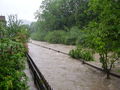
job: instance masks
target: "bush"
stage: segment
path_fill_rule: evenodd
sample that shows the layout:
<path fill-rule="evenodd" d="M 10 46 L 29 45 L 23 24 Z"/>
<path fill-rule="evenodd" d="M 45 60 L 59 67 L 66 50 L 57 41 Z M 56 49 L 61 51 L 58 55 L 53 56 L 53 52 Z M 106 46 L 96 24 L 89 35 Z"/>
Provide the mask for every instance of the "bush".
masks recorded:
<path fill-rule="evenodd" d="M 41 32 L 35 32 L 31 34 L 31 38 L 34 40 L 39 40 L 37 41 L 41 40 L 39 41 L 45 41 L 45 37 L 47 34 L 47 32 L 43 31 L 39 31 Z"/>
<path fill-rule="evenodd" d="M 86 61 L 94 61 L 93 54 L 88 50 L 83 49 L 81 48 L 76 48 L 78 49 L 71 50 L 69 53 L 70 56 L 76 59 L 82 59 Z"/>
<path fill-rule="evenodd" d="M 69 32 L 68 31 L 65 39 L 65 44 L 70 45 L 75 45 L 76 43 L 76 41 L 80 35 L 80 29 L 77 27 L 75 26 L 71 28 Z"/>
<path fill-rule="evenodd" d="M 28 34 L 27 30 L 20 25 L 15 23 L 14 21 L 14 16 L 12 19 L 11 17 L 8 25 L 9 26 L 7 26 L 0 24 L 0 90 L 28 90 L 27 79 L 27 77 L 25 73 L 24 73 L 26 58 L 25 53 L 27 52 L 27 48 L 24 46 L 26 43 L 28 39 Z M 16 17 L 15 21 L 16 20 L 18 22 Z M 14 31 L 13 29 L 14 27 Z"/>
<path fill-rule="evenodd" d="M 70 35 L 72 36 L 68 35 L 65 39 L 65 40 L 64 44 L 69 45 L 75 45 L 76 43 L 76 38 L 77 40 L 76 36 L 74 36 Z"/>
<path fill-rule="evenodd" d="M 82 29 L 81 31 L 77 26 L 72 27 L 69 31 L 67 28 L 67 31 L 61 30 L 47 31 L 40 30 L 31 34 L 31 38 L 35 40 L 46 41 L 52 43 L 59 43 L 60 45 L 60 43 L 68 45 L 76 45 L 76 43 L 79 44 L 81 43 L 82 38 L 81 38 L 83 35 Z"/>
<path fill-rule="evenodd" d="M 1 42 L 0 45 L 0 60 L 1 58 L 0 63 L 0 75 L 1 73 L 0 78 L 0 90 L 18 90 L 18 89 L 22 90 L 26 90 L 27 88 L 27 78 L 24 72 L 23 71 L 25 68 L 25 63 L 26 61 L 25 54 L 24 54 L 26 50 L 25 49 L 22 43 L 17 42 L 10 40 L 6 38 L 7 39 L 3 38 L 5 39 L 1 39 L 0 42 Z"/>
<path fill-rule="evenodd" d="M 76 45 L 83 45 L 85 42 L 85 35 L 82 31 L 81 33 L 78 37 L 76 41 Z"/>
<path fill-rule="evenodd" d="M 64 43 L 65 36 L 65 32 L 61 30 L 56 31 L 48 32 L 48 33 L 45 38 L 45 41 L 47 41 L 51 43 Z"/>

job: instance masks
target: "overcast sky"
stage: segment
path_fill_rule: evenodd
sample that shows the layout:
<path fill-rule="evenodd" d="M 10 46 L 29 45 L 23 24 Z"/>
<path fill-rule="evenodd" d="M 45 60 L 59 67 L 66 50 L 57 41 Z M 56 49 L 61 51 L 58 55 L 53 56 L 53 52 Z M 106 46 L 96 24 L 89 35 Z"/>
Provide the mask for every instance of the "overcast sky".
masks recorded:
<path fill-rule="evenodd" d="M 41 3 L 43 0 L 0 0 L 0 15 L 3 15 L 7 16 L 11 14 L 17 14 L 19 19 L 23 19 L 31 21 L 35 21 L 34 16 L 34 12 L 39 9 L 39 7 Z"/>

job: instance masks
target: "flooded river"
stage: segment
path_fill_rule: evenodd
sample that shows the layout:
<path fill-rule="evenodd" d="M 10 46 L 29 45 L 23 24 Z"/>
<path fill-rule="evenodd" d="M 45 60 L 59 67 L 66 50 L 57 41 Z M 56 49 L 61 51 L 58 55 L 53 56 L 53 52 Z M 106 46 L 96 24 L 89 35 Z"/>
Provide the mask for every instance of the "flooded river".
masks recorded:
<path fill-rule="evenodd" d="M 44 76 L 53 89 L 54 90 L 120 90 L 120 79 L 114 77 L 110 77 L 113 79 L 108 80 L 104 78 L 106 77 L 102 72 L 95 70 L 97 69 L 90 68 L 89 66 L 81 64 L 81 62 L 71 58 L 67 55 L 62 54 L 48 49 L 43 48 L 39 46 L 29 43 L 29 53 L 32 58 L 37 66 Z M 45 42 L 33 41 L 32 41 L 33 43 L 48 47 L 58 50 L 68 53 L 72 48 L 76 48 L 73 46 L 69 46 L 58 44 L 50 44 Z"/>

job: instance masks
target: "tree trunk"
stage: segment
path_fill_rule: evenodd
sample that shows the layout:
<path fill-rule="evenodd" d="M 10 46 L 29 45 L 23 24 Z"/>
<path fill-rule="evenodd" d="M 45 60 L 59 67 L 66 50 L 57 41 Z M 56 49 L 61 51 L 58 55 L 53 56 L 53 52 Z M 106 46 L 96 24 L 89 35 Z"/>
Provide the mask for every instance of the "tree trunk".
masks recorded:
<path fill-rule="evenodd" d="M 107 79 L 110 79 L 110 72 L 111 71 L 107 70 Z"/>

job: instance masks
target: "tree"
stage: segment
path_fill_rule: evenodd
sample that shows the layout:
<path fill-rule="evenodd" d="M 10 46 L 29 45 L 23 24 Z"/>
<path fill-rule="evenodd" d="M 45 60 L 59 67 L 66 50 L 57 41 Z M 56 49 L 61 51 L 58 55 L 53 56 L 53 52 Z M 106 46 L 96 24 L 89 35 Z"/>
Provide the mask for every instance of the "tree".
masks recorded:
<path fill-rule="evenodd" d="M 104 69 L 107 74 L 107 78 L 110 78 L 109 73 L 113 67 L 114 63 L 120 59 L 120 21 L 119 23 L 120 19 L 120 12 L 118 11 L 120 8 L 120 1 L 116 0 L 103 0 L 105 1 L 97 0 L 90 0 L 89 4 L 90 8 L 90 10 L 91 10 L 96 13 L 99 13 L 98 20 L 99 21 L 92 21 L 89 25 L 88 30 L 89 28 L 88 32 L 89 30 L 88 39 L 89 37 L 88 41 L 91 41 L 89 45 L 89 47 L 94 49 L 98 54 L 99 52 L 100 57 L 100 61 L 102 64 L 103 69 Z"/>
<path fill-rule="evenodd" d="M 35 15 L 38 20 L 39 24 L 40 22 L 40 27 L 44 27 L 41 29 L 47 30 L 45 31 L 54 30 L 63 30 L 66 28 L 64 27 L 71 28 L 73 26 L 79 26 L 79 28 L 83 28 L 84 27 L 88 24 L 90 20 L 94 18 L 94 15 L 87 14 L 85 11 L 89 8 L 88 5 L 88 0 L 44 0 L 42 4 L 39 9 L 39 11 L 38 9 Z"/>
<path fill-rule="evenodd" d="M 20 31 L 20 26 L 22 23 L 22 21 L 18 20 L 17 15 L 10 15 L 8 18 L 8 29 L 7 27 L 8 33 L 9 35 L 7 36 L 12 37 L 15 35 L 16 35 L 16 33 Z"/>

